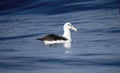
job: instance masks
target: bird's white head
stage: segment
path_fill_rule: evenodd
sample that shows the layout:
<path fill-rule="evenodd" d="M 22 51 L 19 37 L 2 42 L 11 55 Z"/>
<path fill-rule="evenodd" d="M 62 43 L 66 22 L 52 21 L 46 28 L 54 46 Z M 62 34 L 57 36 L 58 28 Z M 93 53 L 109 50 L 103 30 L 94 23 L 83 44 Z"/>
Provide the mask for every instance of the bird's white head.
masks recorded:
<path fill-rule="evenodd" d="M 77 30 L 70 22 L 66 22 L 64 25 L 64 29 L 66 30 L 70 30 L 71 29 L 75 31 L 77 31 Z"/>

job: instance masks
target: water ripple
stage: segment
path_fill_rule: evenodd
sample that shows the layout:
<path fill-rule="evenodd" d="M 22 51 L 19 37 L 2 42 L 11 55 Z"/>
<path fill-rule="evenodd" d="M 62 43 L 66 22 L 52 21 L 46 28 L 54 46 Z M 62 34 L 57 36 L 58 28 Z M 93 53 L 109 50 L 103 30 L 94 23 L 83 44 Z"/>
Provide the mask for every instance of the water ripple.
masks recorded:
<path fill-rule="evenodd" d="M 105 1 L 103 0 L 99 2 L 98 1 L 86 0 L 76 0 L 72 1 L 68 0 L 55 0 L 49 1 L 39 0 L 33 1 L 35 0 L 24 1 L 26 0 L 14 0 L 12 1 L 2 1 L 0 4 L 0 15 L 7 14 L 19 14 L 23 13 L 21 14 L 32 13 L 48 14 L 56 14 L 63 13 L 74 12 L 84 10 L 98 9 L 109 8 L 118 8 L 119 6 L 119 1 L 115 0 Z"/>

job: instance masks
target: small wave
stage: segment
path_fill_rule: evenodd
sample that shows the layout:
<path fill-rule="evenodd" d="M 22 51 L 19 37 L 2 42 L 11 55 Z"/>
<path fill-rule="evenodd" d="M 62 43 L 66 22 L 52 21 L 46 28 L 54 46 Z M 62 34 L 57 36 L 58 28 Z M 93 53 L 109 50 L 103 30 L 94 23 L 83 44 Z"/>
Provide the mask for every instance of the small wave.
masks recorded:
<path fill-rule="evenodd" d="M 44 0 L 46 1 L 42 0 L 35 0 L 37 1 L 31 0 L 28 1 L 24 0 L 15 0 L 11 1 L 2 1 L 0 4 L 0 15 L 13 14 L 27 14 L 31 13 L 33 14 L 37 13 L 42 14 L 58 14 L 63 13 L 74 12 L 84 10 L 100 9 L 111 8 L 109 9 L 118 8 L 119 6 L 119 2 L 115 0 L 116 1 L 112 0 L 114 1 L 103 1 L 105 0 L 99 1 L 95 1 L 81 0 L 83 1 L 79 0 L 73 0 L 75 1 L 70 0 L 72 1 L 68 0 L 67 1 L 65 0 L 52 0 L 50 1 L 46 0 L 48 1 Z"/>

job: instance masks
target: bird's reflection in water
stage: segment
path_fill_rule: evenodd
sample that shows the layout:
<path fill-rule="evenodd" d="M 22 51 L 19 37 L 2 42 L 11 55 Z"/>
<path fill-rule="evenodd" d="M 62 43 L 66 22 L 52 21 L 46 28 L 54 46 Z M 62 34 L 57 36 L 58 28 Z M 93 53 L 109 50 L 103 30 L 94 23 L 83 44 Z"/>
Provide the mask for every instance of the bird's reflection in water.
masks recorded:
<path fill-rule="evenodd" d="M 71 53 L 72 51 L 71 52 L 71 47 L 72 43 L 70 42 L 65 42 L 61 44 L 62 46 L 63 44 L 63 46 L 65 49 L 65 53 Z M 50 47 L 59 47 L 60 45 L 58 44 L 49 44 Z"/>
<path fill-rule="evenodd" d="M 62 45 L 65 47 L 65 53 L 71 53 L 71 42 L 67 42 Z"/>

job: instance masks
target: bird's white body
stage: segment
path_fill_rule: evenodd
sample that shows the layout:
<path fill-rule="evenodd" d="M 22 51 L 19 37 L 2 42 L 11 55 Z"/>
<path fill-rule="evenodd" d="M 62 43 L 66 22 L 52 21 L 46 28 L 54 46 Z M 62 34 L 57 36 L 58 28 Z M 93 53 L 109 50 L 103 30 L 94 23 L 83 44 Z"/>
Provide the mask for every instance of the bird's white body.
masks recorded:
<path fill-rule="evenodd" d="M 44 43 L 45 44 L 47 45 L 52 44 L 64 43 L 71 42 L 69 40 L 63 41 L 65 40 L 61 40 L 49 41 L 45 40 Z"/>

